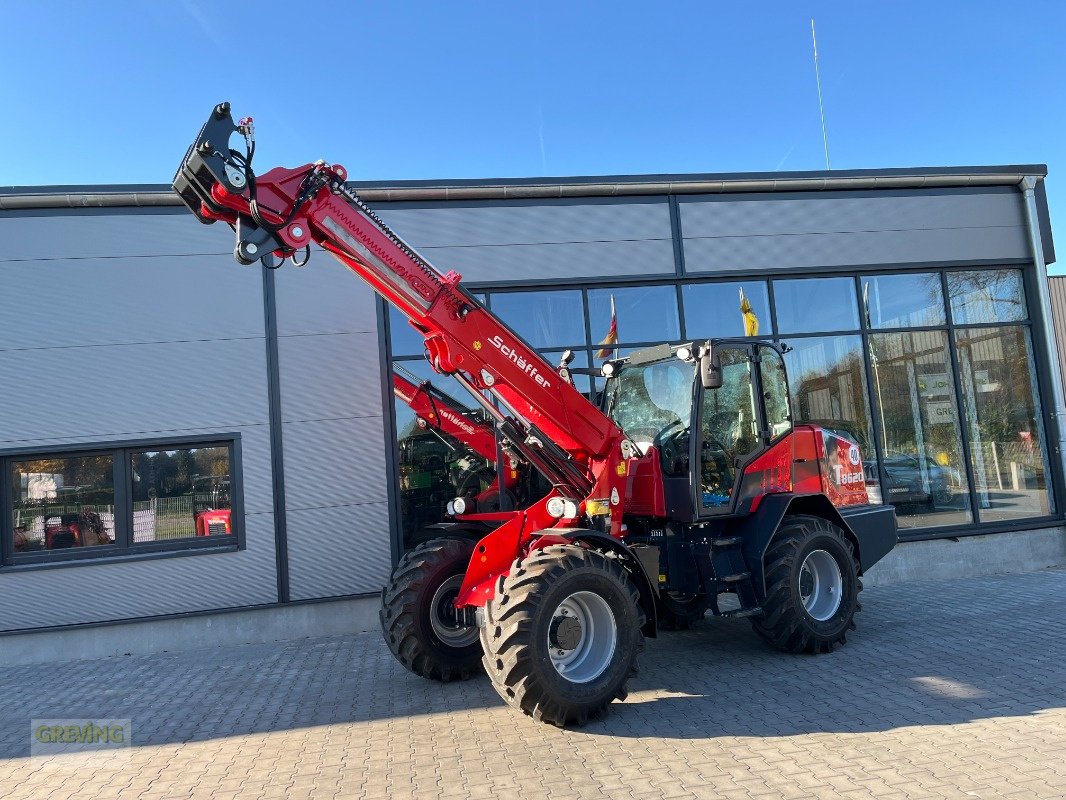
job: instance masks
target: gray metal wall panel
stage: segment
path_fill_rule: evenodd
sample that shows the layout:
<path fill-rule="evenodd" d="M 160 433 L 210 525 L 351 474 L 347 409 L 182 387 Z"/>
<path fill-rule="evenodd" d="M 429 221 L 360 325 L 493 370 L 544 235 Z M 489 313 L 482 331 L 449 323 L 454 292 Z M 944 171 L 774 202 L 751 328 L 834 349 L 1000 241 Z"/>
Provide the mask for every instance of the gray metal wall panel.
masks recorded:
<path fill-rule="evenodd" d="M 691 274 L 724 271 L 775 271 L 792 269 L 897 264 L 966 261 L 1008 261 L 1025 258 L 1027 245 L 1024 228 L 998 227 L 988 228 L 800 234 L 684 239 L 686 271 Z"/>
<path fill-rule="evenodd" d="M 376 417 L 308 422 L 291 422 L 283 424 L 286 504 L 289 509 L 301 509 L 385 501 L 387 497 L 385 469 L 383 417 Z M 387 550 L 389 542 L 383 541 L 379 545 Z M 290 531 L 290 547 L 294 534 Z"/>
<path fill-rule="evenodd" d="M 679 202 L 681 230 L 683 235 L 686 271 L 693 274 L 722 271 L 767 270 L 916 263 L 1026 259 L 1027 245 L 1021 202 L 1015 190 L 990 190 L 986 191 L 886 192 L 840 192 L 800 194 L 684 197 Z"/>
<path fill-rule="evenodd" d="M 199 223 L 183 208 L 167 211 L 142 212 L 136 209 L 120 209 L 25 213 L 0 215 L 0 239 L 4 244 L 0 257 L 0 261 L 39 259 L 146 257 L 165 255 L 212 254 L 232 253 L 234 245 L 233 233 L 229 227 L 220 223 L 208 226 Z"/>
<path fill-rule="evenodd" d="M 546 201 L 486 201 L 469 204 L 442 202 L 424 208 L 405 208 L 375 203 L 375 209 L 386 223 L 417 248 L 430 247 L 502 246 L 507 245 L 659 239 L 670 239 L 669 203 L 662 196 L 623 201 L 590 199 Z"/>
<path fill-rule="evenodd" d="M 0 226 L 5 246 L 0 256 L 0 403 L 0 447 L 27 450 L 46 445 L 80 445 L 136 439 L 240 432 L 246 527 L 244 551 L 139 560 L 126 563 L 87 563 L 47 569 L 0 571 L 0 629 L 83 623 L 277 601 L 277 592 L 262 282 L 260 270 L 240 267 L 231 261 L 232 233 L 223 226 L 201 227 L 183 213 L 143 213 L 116 209 L 113 213 L 75 212 L 3 215 Z"/>
<path fill-rule="evenodd" d="M 302 334 L 376 332 L 375 294 L 360 278 L 326 252 L 316 248 L 309 266 L 301 269 L 286 267 L 276 272 L 278 332 L 280 336 Z"/>
<path fill-rule="evenodd" d="M 471 283 L 504 281 L 659 274 L 674 273 L 669 205 L 665 197 L 650 197 L 631 201 L 603 200 L 514 201 L 498 203 L 443 203 L 421 208 L 398 208 L 383 204 L 376 207 L 384 220 L 442 271 L 455 270 Z"/>
<path fill-rule="evenodd" d="M 258 270 L 240 267 L 228 255 L 139 258 L 94 258 L 0 263 L 0 350 L 81 345 L 188 340 L 264 337 L 262 283 Z M 53 223 L 57 232 L 65 231 L 66 219 Z M 100 218 L 103 226 L 113 224 L 113 218 Z"/>
<path fill-rule="evenodd" d="M 0 574 L 0 630 L 103 621 L 273 602 L 277 601 L 274 556 L 272 514 L 249 514 L 246 519 L 248 550 L 233 553 L 205 554 L 110 564 L 86 563 L 62 568 Z"/>
<path fill-rule="evenodd" d="M 454 270 L 462 275 L 465 282 L 476 283 L 545 280 L 605 279 L 615 277 L 645 277 L 651 275 L 673 276 L 675 269 L 672 240 L 659 240 L 599 242 L 481 247 L 420 248 L 420 252 L 442 271 Z"/>
<path fill-rule="evenodd" d="M 380 417 L 382 413 L 379 371 L 380 356 L 378 348 L 378 338 L 376 333 L 359 333 L 279 337 L 279 360 L 282 370 L 282 417 L 285 422 L 375 416 Z"/>
<path fill-rule="evenodd" d="M 277 274 L 278 347 L 282 406 L 287 538 L 290 594 L 294 600 L 378 590 L 388 575 L 391 559 L 387 501 L 388 496 L 376 308 L 373 293 L 356 276 L 325 253 L 316 253 L 307 269 L 281 269 Z"/>
<path fill-rule="evenodd" d="M 264 342 L 259 338 L 224 341 L 181 342 L 8 351 L 0 353 L 0 409 L 0 442 L 78 438 L 89 441 L 129 435 L 158 435 L 170 431 L 234 427 L 267 422 Z"/>
<path fill-rule="evenodd" d="M 388 542 L 389 521 L 387 504 L 382 502 L 338 507 L 289 511 L 288 519 L 291 593 L 293 599 L 306 599 L 359 593 L 378 592 L 387 581 L 392 566 Z"/>
<path fill-rule="evenodd" d="M 920 193 L 913 191 L 850 192 L 755 194 L 739 196 L 701 195 L 678 198 L 684 237 L 744 236 L 875 231 L 906 231 L 940 228 L 975 228 L 1025 225 L 1019 191 L 1007 190 L 936 192 Z"/>

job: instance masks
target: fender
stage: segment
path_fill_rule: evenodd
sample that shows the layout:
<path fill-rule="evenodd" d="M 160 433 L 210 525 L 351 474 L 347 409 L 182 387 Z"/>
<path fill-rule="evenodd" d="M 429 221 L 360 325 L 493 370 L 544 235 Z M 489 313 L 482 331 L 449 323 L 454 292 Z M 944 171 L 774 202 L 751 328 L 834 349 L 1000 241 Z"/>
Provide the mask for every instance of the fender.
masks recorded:
<path fill-rule="evenodd" d="M 737 520 L 730 527 L 730 533 L 743 536 L 743 551 L 758 597 L 765 597 L 765 553 L 783 518 L 789 514 L 803 514 L 825 518 L 840 527 L 855 549 L 861 575 L 891 551 L 897 542 L 897 533 L 894 509 L 889 505 L 870 505 L 845 507 L 843 515 L 823 493 L 800 495 L 783 493 L 764 496 L 756 511 L 748 516 Z"/>
<path fill-rule="evenodd" d="M 413 537 L 411 543 L 412 547 L 430 540 L 438 538 L 458 538 L 470 540 L 475 543 L 500 524 L 483 522 L 478 520 L 465 520 L 460 522 L 443 522 L 426 525 Z"/>
<path fill-rule="evenodd" d="M 552 544 L 568 542 L 581 543 L 597 551 L 617 553 L 631 575 L 639 593 L 641 606 L 647 619 L 641 631 L 647 638 L 656 638 L 658 614 L 654 586 L 639 558 L 626 545 L 610 535 L 593 530 L 570 528 L 556 528 L 543 531 L 543 535 L 531 544 L 531 548 L 545 547 Z"/>

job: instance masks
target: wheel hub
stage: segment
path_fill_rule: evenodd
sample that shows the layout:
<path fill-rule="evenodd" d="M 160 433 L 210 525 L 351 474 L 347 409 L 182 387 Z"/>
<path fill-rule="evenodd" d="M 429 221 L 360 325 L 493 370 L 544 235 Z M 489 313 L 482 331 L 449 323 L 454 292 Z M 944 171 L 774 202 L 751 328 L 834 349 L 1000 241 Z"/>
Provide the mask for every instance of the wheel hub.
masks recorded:
<path fill-rule="evenodd" d="M 480 637 L 477 627 L 466 625 L 454 603 L 463 581 L 463 575 L 456 575 L 443 582 L 432 597 L 430 609 L 430 625 L 435 636 L 446 645 L 459 648 L 470 645 Z"/>
<path fill-rule="evenodd" d="M 561 676 L 574 683 L 588 683 L 600 677 L 611 665 L 617 644 L 618 632 L 614 614 L 610 606 L 602 596 L 594 592 L 580 591 L 572 594 L 562 601 L 554 612 L 548 629 L 547 642 L 552 665 Z"/>
<path fill-rule="evenodd" d="M 843 594 L 843 578 L 838 562 L 830 553 L 824 550 L 814 550 L 806 556 L 800 567 L 798 586 L 801 601 L 807 614 L 817 621 L 823 622 L 832 618 L 840 608 Z"/>
<path fill-rule="evenodd" d="M 580 623 L 574 616 L 558 616 L 553 619 L 549 631 L 549 642 L 552 647 L 566 651 L 573 651 L 580 643 L 583 631 Z"/>

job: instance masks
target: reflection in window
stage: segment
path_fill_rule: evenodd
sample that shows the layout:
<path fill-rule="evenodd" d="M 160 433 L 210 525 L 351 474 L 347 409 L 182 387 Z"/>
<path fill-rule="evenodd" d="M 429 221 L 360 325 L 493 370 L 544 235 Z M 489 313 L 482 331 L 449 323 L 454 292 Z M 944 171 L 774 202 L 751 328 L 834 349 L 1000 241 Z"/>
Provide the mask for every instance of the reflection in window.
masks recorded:
<path fill-rule="evenodd" d="M 875 328 L 890 328 L 936 326 L 945 324 L 944 304 L 940 273 L 919 273 L 865 277 L 861 278 L 863 303 L 869 326 Z"/>
<path fill-rule="evenodd" d="M 588 303 L 593 343 L 603 342 L 611 329 L 613 303 L 617 319 L 617 335 L 614 341 L 626 343 L 675 341 L 680 338 L 680 329 L 675 285 L 662 285 L 592 290 L 588 291 Z"/>
<path fill-rule="evenodd" d="M 531 346 L 538 349 L 578 346 L 583 346 L 586 339 L 585 321 L 581 292 L 577 290 L 496 293 L 491 296 L 492 311 Z"/>
<path fill-rule="evenodd" d="M 224 536 L 233 534 L 229 453 L 229 447 L 219 446 L 133 452 L 130 457 L 133 507 L 133 543 L 206 536 Z"/>
<path fill-rule="evenodd" d="M 870 355 L 875 387 L 879 400 L 880 420 L 885 452 L 881 465 L 883 477 L 879 490 L 884 500 L 896 506 L 899 525 L 904 528 L 966 523 L 971 521 L 967 481 L 961 453 L 958 407 L 945 333 L 941 331 L 872 335 Z M 882 477 L 868 465 L 867 480 L 878 480 Z"/>
<path fill-rule="evenodd" d="M 425 350 L 424 338 L 412 327 L 407 318 L 389 304 L 389 329 L 392 355 L 396 357 L 403 356 L 421 356 Z"/>
<path fill-rule="evenodd" d="M 686 336 L 691 339 L 732 338 L 754 335 L 767 337 L 772 334 L 767 285 L 765 281 L 744 281 L 740 282 L 706 283 L 685 285 L 683 291 L 686 327 Z M 750 316 L 746 315 L 742 308 L 745 298 L 750 306 Z M 753 328 L 753 321 L 758 333 L 749 333 Z"/>
<path fill-rule="evenodd" d="M 437 374 L 424 359 L 393 364 L 393 384 L 398 437 L 401 515 L 405 546 L 411 546 L 424 527 L 446 520 L 446 503 L 462 495 L 471 505 L 471 511 L 499 510 L 500 497 L 496 483 L 496 439 L 493 427 L 472 397 L 454 378 Z"/>
<path fill-rule="evenodd" d="M 1052 511 L 1046 478 L 1047 453 L 1040 421 L 1039 397 L 1028 330 L 1021 327 L 960 329 L 956 335 L 965 416 L 982 522 L 1049 515 Z"/>
<path fill-rule="evenodd" d="M 771 347 L 761 346 L 758 351 L 761 357 L 759 363 L 760 367 L 759 371 L 763 394 L 766 420 L 771 439 L 775 439 L 791 429 L 791 414 L 789 393 L 785 366 L 781 355 Z"/>
<path fill-rule="evenodd" d="M 806 422 L 816 424 L 842 434 L 859 445 L 863 458 L 869 460 L 875 458 L 870 424 L 868 394 L 863 363 L 861 338 L 857 335 L 802 338 L 789 339 L 788 343 L 792 348 L 785 356 L 791 390 L 794 419 L 797 424 Z"/>
<path fill-rule="evenodd" d="M 793 280 L 775 280 L 773 284 L 778 330 L 781 334 L 811 332 L 852 330 L 860 327 L 855 292 L 855 284 L 853 278 L 813 278 Z"/>
<path fill-rule="evenodd" d="M 946 277 L 954 324 L 977 324 L 1026 320 L 1027 315 L 1021 270 L 1008 269 L 1006 270 L 948 271 Z"/>
<path fill-rule="evenodd" d="M 110 545 L 115 541 L 114 457 L 111 453 L 90 456 L 42 458 L 12 462 L 11 469 L 13 551 L 17 553 Z"/>
<path fill-rule="evenodd" d="M 570 369 L 574 371 L 571 376 L 573 384 L 578 391 L 588 396 L 590 392 L 591 376 L 586 372 L 577 372 L 577 370 L 588 370 L 588 354 L 586 349 L 573 349 L 574 358 L 570 363 Z M 558 369 L 564 350 L 544 351 L 539 354 L 554 368 Z"/>

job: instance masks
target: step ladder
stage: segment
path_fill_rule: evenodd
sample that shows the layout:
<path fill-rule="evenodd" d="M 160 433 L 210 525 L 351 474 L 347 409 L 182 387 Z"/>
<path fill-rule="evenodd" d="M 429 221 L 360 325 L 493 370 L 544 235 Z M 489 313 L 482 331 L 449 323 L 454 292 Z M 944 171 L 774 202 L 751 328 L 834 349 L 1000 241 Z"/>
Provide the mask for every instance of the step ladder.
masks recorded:
<path fill-rule="evenodd" d="M 759 604 L 754 585 L 741 550 L 743 538 L 738 535 L 717 537 L 710 540 L 710 556 L 714 577 L 707 580 L 706 590 L 713 613 L 717 616 L 729 618 L 756 617 L 763 615 L 763 610 Z M 722 611 L 718 605 L 718 593 L 735 592 L 740 602 L 740 608 Z"/>

